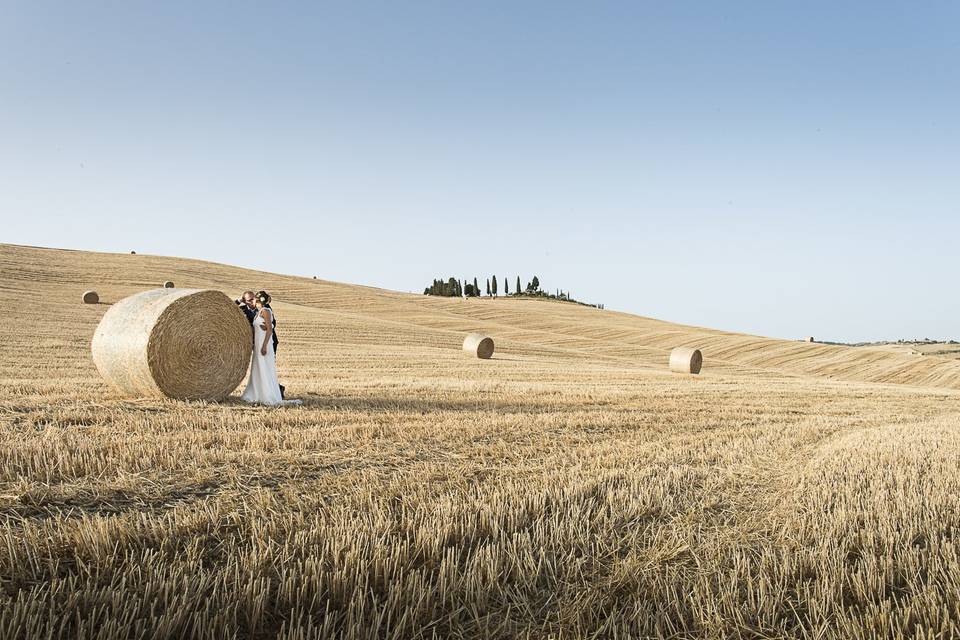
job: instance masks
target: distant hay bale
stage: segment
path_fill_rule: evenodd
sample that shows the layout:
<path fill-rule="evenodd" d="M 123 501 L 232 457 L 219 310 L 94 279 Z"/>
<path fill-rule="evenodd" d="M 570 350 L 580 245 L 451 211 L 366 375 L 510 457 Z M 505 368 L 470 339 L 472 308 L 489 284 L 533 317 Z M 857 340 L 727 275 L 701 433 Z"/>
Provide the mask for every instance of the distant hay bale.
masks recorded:
<path fill-rule="evenodd" d="M 222 292 L 210 290 L 160 288 L 136 294 L 113 304 L 96 329 L 91 346 L 94 363 L 103 378 L 125 394 L 135 396 L 165 396 L 178 399 L 220 400 L 229 395 L 244 378 L 252 352 L 251 326 L 237 306 Z"/>
<path fill-rule="evenodd" d="M 669 363 L 669 367 L 671 371 L 679 373 L 692 374 L 700 374 L 703 359 L 700 350 L 686 347 L 674 348 L 671 353 Z"/>
<path fill-rule="evenodd" d="M 136 255 L 136 251 L 130 251 L 131 256 L 132 255 Z"/>
<path fill-rule="evenodd" d="M 83 303 L 88 304 L 99 304 L 99 296 L 97 292 L 92 290 L 90 290 L 83 293 L 82 299 Z"/>
<path fill-rule="evenodd" d="M 174 288 L 175 284 L 171 281 L 165 281 L 163 285 L 164 288 Z"/>
<path fill-rule="evenodd" d="M 814 337 L 810 336 L 809 335 L 806 339 L 805 337 L 805 342 L 812 343 L 816 342 L 815 341 Z"/>
<path fill-rule="evenodd" d="M 494 352 L 494 342 L 492 338 L 478 333 L 471 333 L 465 339 L 463 345 L 463 350 L 482 359 L 490 359 Z"/>

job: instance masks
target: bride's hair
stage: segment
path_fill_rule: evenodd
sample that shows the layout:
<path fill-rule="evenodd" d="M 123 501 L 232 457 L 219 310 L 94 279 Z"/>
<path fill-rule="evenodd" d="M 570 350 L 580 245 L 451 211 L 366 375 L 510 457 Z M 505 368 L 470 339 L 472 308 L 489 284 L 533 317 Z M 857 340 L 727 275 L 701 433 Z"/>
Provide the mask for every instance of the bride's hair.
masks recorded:
<path fill-rule="evenodd" d="M 255 295 L 255 299 L 263 305 L 269 304 L 272 298 L 266 291 L 260 289 Z"/>

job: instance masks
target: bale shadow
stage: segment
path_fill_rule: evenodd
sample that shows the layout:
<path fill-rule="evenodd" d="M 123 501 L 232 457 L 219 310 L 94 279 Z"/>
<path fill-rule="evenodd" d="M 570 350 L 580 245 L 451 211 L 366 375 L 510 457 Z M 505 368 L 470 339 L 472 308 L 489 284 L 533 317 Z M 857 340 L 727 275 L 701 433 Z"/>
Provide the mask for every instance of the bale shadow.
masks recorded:
<path fill-rule="evenodd" d="M 497 411 L 507 413 L 541 414 L 545 411 L 565 409 L 569 407 L 561 403 L 545 403 L 541 401 L 535 403 L 513 402 L 492 399 L 492 394 L 481 394 L 473 399 L 460 399 L 454 398 L 428 399 L 366 396 L 358 397 L 341 397 L 330 395 L 309 393 L 298 396 L 303 402 L 302 407 L 314 409 L 371 413 L 402 412 L 422 413 L 477 411 Z"/>

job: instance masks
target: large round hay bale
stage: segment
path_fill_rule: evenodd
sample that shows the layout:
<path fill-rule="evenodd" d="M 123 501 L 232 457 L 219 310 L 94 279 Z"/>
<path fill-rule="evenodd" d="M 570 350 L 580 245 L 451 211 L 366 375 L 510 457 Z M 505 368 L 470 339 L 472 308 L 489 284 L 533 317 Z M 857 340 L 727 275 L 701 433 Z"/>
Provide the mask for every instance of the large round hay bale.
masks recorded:
<path fill-rule="evenodd" d="M 700 350 L 686 347 L 680 347 L 674 349 L 671 353 L 669 363 L 669 367 L 671 371 L 679 373 L 692 374 L 700 374 L 703 359 Z"/>
<path fill-rule="evenodd" d="M 463 345 L 463 350 L 481 359 L 490 359 L 494 352 L 494 342 L 492 338 L 478 333 L 471 333 L 465 339 Z"/>
<path fill-rule="evenodd" d="M 83 303 L 88 304 L 99 304 L 99 296 L 97 292 L 92 290 L 90 290 L 83 293 L 82 298 Z"/>
<path fill-rule="evenodd" d="M 171 281 L 165 281 L 163 285 L 164 288 L 174 288 L 175 284 Z"/>
<path fill-rule="evenodd" d="M 228 297 L 219 291 L 207 290 L 162 288 L 136 294 L 114 304 L 101 320 L 94 335 L 91 346 L 94 363 L 104 379 L 126 394 L 134 396 L 164 396 L 180 399 L 219 400 L 229 395 L 244 378 L 252 352 L 252 329 L 242 312 Z"/>
<path fill-rule="evenodd" d="M 815 341 L 814 337 L 810 336 L 809 336 L 805 338 L 805 342 L 812 343 L 816 342 Z"/>

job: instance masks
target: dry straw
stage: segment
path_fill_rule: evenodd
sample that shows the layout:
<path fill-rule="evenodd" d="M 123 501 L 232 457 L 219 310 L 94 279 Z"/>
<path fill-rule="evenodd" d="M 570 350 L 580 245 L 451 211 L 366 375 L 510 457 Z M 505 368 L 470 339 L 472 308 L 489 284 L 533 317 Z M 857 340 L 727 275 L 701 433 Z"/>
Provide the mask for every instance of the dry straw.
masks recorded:
<path fill-rule="evenodd" d="M 465 339 L 463 345 L 463 350 L 482 359 L 489 359 L 493 355 L 494 349 L 494 342 L 492 338 L 478 333 L 471 333 Z"/>
<path fill-rule="evenodd" d="M 703 359 L 700 350 L 686 347 L 680 347 L 674 349 L 671 353 L 669 363 L 669 367 L 671 371 L 679 373 L 692 374 L 700 374 Z"/>
<path fill-rule="evenodd" d="M 207 290 L 162 288 L 148 291 L 128 297 L 113 305 L 98 325 L 91 346 L 94 363 L 103 378 L 129 396 L 166 396 L 179 399 L 219 400 L 227 396 L 238 386 L 246 373 L 252 350 L 251 326 L 235 304 L 222 292 Z"/>
<path fill-rule="evenodd" d="M 174 288 L 175 284 L 171 281 L 165 281 L 163 285 L 164 288 Z"/>
<path fill-rule="evenodd" d="M 83 303 L 88 304 L 99 304 L 99 296 L 97 292 L 92 290 L 90 290 L 83 293 L 82 299 Z"/>

